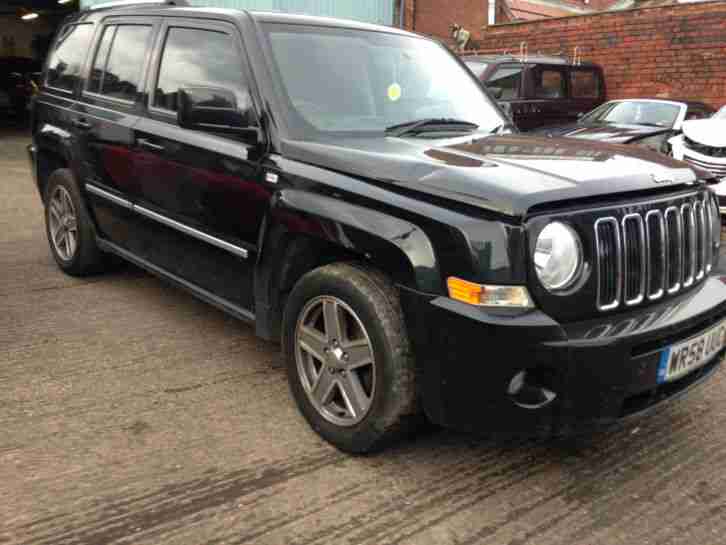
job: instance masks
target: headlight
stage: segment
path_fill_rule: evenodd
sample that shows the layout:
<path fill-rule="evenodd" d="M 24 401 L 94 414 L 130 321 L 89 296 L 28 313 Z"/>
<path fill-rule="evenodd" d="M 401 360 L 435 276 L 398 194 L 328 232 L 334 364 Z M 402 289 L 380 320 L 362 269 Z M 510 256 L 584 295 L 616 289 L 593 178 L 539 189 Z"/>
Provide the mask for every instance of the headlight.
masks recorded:
<path fill-rule="evenodd" d="M 552 291 L 564 290 L 574 284 L 580 273 L 583 260 L 581 243 L 577 234 L 572 228 L 562 222 L 552 222 L 543 229 L 537 238 L 534 256 L 534 262 L 537 275 L 540 281 L 547 290 Z"/>

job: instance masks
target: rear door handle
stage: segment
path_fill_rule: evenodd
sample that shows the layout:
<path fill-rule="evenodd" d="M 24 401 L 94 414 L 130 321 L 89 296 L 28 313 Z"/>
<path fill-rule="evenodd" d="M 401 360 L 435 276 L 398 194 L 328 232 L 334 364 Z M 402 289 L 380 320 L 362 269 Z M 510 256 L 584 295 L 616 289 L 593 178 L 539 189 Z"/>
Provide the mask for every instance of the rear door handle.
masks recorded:
<path fill-rule="evenodd" d="M 166 149 L 164 146 L 158 145 L 153 143 L 147 139 L 138 139 L 137 142 L 140 147 L 149 150 L 149 151 L 162 152 Z"/>
<path fill-rule="evenodd" d="M 77 119 L 72 121 L 72 125 L 76 128 L 84 130 L 89 130 L 92 128 L 92 124 L 87 121 L 83 119 Z"/>

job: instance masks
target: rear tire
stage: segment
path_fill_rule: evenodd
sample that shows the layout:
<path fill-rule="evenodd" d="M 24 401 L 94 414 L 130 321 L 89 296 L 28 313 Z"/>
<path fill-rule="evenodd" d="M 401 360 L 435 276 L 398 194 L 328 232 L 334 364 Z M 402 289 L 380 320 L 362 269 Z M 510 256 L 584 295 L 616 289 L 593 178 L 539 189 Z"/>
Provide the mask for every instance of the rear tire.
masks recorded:
<path fill-rule="evenodd" d="M 104 270 L 105 261 L 104 256 L 97 246 L 94 228 L 75 180 L 69 169 L 58 169 L 51 174 L 46 187 L 45 200 L 45 214 L 46 232 L 51 252 L 60 269 L 67 274 L 74 276 L 83 276 L 100 272 Z"/>
<path fill-rule="evenodd" d="M 379 450 L 406 432 L 414 431 L 423 420 L 417 404 L 416 370 L 396 289 L 384 274 L 357 264 L 337 263 L 315 269 L 302 277 L 294 287 L 287 301 L 283 321 L 283 343 L 291 392 L 299 408 L 313 429 L 327 441 L 343 451 L 358 454 Z"/>

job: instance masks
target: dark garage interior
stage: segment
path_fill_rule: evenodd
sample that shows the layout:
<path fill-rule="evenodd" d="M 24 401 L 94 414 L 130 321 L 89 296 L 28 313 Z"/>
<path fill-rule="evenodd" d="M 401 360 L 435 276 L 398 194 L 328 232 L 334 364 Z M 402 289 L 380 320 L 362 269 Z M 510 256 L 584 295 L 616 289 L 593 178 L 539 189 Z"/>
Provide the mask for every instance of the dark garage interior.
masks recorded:
<path fill-rule="evenodd" d="M 34 81 L 40 71 L 54 32 L 64 17 L 78 9 L 78 0 L 1 0 L 0 5 L 0 126 L 12 126 L 22 125 L 27 122 L 27 107 L 34 88 Z"/>

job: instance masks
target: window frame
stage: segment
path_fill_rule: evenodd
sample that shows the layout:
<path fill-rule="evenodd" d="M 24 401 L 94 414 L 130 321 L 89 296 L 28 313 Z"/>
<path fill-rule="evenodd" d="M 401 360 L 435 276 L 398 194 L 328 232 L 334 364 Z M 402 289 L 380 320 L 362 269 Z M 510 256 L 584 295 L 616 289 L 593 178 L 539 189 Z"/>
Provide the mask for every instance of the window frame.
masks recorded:
<path fill-rule="evenodd" d="M 82 97 L 110 104 L 132 108 L 143 105 L 144 101 L 143 96 L 146 91 L 147 80 L 150 72 L 150 63 L 159 31 L 160 19 L 156 17 L 151 18 L 145 17 L 144 18 L 131 16 L 121 17 L 115 16 L 106 18 L 98 26 L 91 50 L 93 56 L 87 57 L 83 84 L 81 93 Z M 91 80 L 91 74 L 107 28 L 119 26 L 143 26 L 150 27 L 151 34 L 148 40 L 148 45 L 144 57 L 138 87 L 137 97 L 134 101 L 106 95 L 100 92 L 89 91 Z M 116 40 L 115 34 L 109 48 L 104 68 L 106 67 Z"/>
<path fill-rule="evenodd" d="M 68 96 L 75 96 L 79 87 L 79 81 L 76 81 L 72 89 L 57 87 L 50 84 L 48 80 L 51 68 L 51 63 L 54 54 L 58 47 L 58 39 L 71 27 L 76 27 L 84 25 L 92 27 L 91 37 L 88 48 L 81 64 L 81 70 L 77 77 L 77 80 L 84 80 L 88 61 L 89 52 L 93 49 L 96 38 L 98 27 L 95 23 L 91 22 L 77 21 L 79 22 L 72 22 L 62 25 L 57 35 L 53 41 L 51 50 L 48 53 L 42 84 L 43 88 L 49 90 L 62 93 Z"/>
<path fill-rule="evenodd" d="M 256 117 L 260 119 L 260 111 L 257 85 L 251 69 L 250 62 L 247 51 L 239 31 L 235 25 L 221 20 L 209 20 L 201 21 L 178 17 L 164 17 L 153 44 L 153 56 L 150 63 L 150 69 L 146 81 L 144 105 L 149 117 L 154 120 L 166 122 L 178 126 L 178 112 L 154 106 L 155 91 L 157 87 L 168 36 L 171 29 L 180 28 L 203 31 L 220 32 L 230 37 L 236 45 L 243 79 L 247 84 L 247 89 L 251 96 L 252 107 Z"/>

